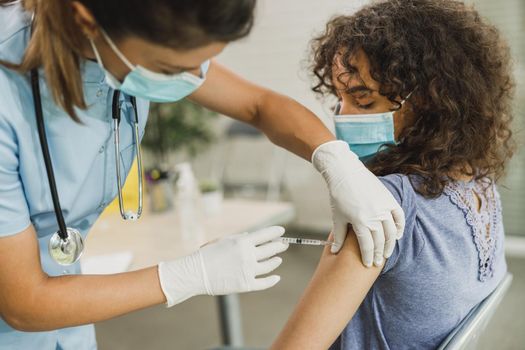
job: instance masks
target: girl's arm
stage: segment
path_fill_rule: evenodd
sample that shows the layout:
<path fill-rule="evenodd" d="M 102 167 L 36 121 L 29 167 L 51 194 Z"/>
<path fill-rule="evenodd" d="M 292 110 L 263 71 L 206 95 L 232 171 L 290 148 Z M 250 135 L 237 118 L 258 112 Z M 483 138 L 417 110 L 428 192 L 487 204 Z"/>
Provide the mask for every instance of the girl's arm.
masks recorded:
<path fill-rule="evenodd" d="M 15 329 L 26 331 L 43 331 L 84 324 L 104 320 L 136 310 L 165 302 L 165 297 L 161 289 L 156 266 L 136 271 L 111 275 L 77 275 L 50 277 L 41 268 L 38 243 L 34 229 L 32 225 L 21 233 L 11 236 L 0 238 L 0 316 Z"/>
<path fill-rule="evenodd" d="M 337 338 L 351 319 L 379 275 L 382 267 L 365 268 L 361 263 L 358 243 L 354 233 L 350 231 L 343 247 L 338 255 L 330 254 L 329 248 L 325 248 L 319 264 L 312 279 L 287 323 L 270 349 L 288 350 L 292 349 L 303 350 L 312 349 L 328 349 Z"/>

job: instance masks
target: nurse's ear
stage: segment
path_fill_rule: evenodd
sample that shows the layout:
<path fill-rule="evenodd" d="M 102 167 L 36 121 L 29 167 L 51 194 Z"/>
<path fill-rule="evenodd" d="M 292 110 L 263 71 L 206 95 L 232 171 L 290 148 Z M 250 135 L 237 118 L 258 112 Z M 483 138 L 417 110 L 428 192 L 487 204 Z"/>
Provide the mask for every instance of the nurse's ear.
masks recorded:
<path fill-rule="evenodd" d="M 75 20 L 81 30 L 88 39 L 93 39 L 97 38 L 100 33 L 99 31 L 99 27 L 95 18 L 91 12 L 88 8 L 78 1 L 71 1 L 73 16 Z"/>

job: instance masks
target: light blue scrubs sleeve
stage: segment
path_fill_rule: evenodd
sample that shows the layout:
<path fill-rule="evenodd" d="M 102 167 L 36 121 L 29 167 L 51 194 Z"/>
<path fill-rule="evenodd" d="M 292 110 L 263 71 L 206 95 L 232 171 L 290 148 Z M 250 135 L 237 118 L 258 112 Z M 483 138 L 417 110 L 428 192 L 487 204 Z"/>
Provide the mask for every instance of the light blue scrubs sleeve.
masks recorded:
<path fill-rule="evenodd" d="M 11 235 L 21 232 L 29 226 L 31 222 L 27 203 L 22 183 L 19 174 L 19 167 L 18 148 L 16 134 L 5 116 L 0 114 L 0 237 Z"/>

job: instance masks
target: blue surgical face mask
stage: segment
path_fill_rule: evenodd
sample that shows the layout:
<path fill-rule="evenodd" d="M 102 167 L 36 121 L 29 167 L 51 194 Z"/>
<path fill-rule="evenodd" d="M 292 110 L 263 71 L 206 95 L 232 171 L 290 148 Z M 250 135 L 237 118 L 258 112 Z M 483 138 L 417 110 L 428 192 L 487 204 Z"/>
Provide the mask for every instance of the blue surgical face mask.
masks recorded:
<path fill-rule="evenodd" d="M 372 158 L 378 152 L 382 145 L 389 144 L 396 144 L 394 133 L 394 111 L 370 114 L 359 114 L 339 115 L 340 105 L 336 108 L 336 114 L 334 118 L 336 135 L 337 139 L 345 141 L 349 144 L 350 148 L 362 161 L 366 161 Z M 401 102 L 402 106 L 406 100 Z"/>
<path fill-rule="evenodd" d="M 98 51 L 92 40 L 90 42 L 96 57 L 98 63 L 105 72 L 108 85 L 123 92 L 132 96 L 139 97 L 154 102 L 174 102 L 183 99 L 192 93 L 203 84 L 209 65 L 209 61 L 204 62 L 201 66 L 201 77 L 192 74 L 187 72 L 171 75 L 167 75 L 153 72 L 143 67 L 133 65 L 116 46 L 106 33 L 102 31 L 105 38 L 109 45 L 116 54 L 130 70 L 124 79 L 122 83 L 104 68 L 102 60 Z"/>

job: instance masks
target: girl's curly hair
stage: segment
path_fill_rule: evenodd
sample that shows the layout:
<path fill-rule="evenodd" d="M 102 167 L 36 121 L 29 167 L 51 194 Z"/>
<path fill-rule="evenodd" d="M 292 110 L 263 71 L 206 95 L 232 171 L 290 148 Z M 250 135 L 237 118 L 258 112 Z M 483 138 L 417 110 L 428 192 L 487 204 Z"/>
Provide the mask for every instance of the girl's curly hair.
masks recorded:
<path fill-rule="evenodd" d="M 405 98 L 413 91 L 409 99 L 414 115 L 414 122 L 402 131 L 397 145 L 385 145 L 368 166 L 377 175 L 396 173 L 420 176 L 416 190 L 426 197 L 440 196 L 452 173 L 471 176 L 476 179 L 487 178 L 496 181 L 503 175 L 506 163 L 515 150 L 511 129 L 511 105 L 514 89 L 511 73 L 509 48 L 495 27 L 487 23 L 474 9 L 458 1 L 446 0 L 389 0 L 374 3 L 349 16 L 338 16 L 329 21 L 323 34 L 312 41 L 312 71 L 317 81 L 312 90 L 321 94 L 337 94 L 332 81 L 332 70 L 335 56 L 342 54 L 341 61 L 349 73 L 356 74 L 356 68 L 350 65 L 349 58 L 362 49 L 371 63 L 371 75 L 380 85 L 379 93 L 396 104 L 396 98 Z"/>

